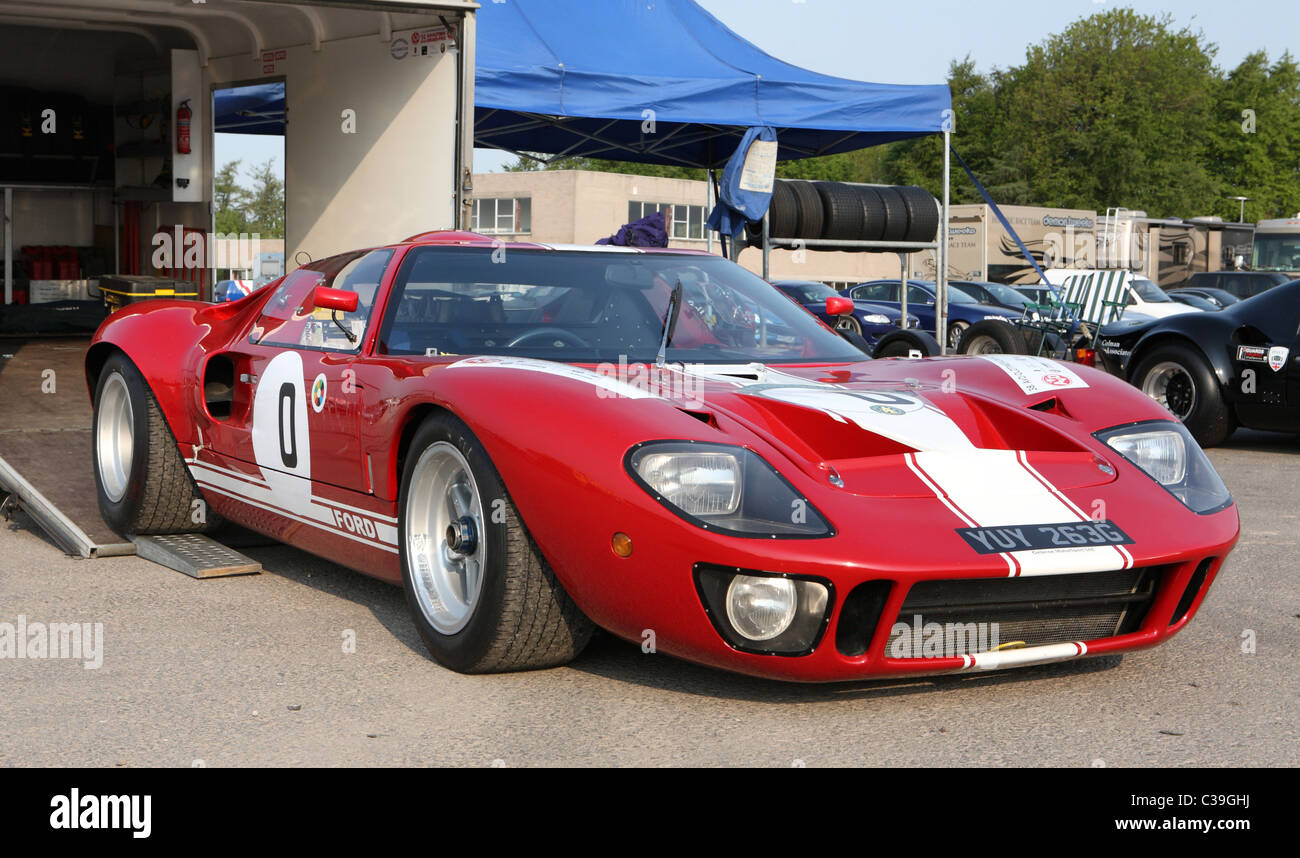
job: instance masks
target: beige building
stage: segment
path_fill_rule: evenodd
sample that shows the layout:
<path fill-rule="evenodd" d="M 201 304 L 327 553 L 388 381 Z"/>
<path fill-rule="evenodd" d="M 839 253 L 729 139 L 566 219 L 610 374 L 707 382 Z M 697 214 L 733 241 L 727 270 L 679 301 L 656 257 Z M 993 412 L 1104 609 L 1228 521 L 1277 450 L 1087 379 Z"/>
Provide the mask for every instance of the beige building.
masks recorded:
<path fill-rule="evenodd" d="M 540 171 L 532 172 L 475 174 L 472 229 L 506 239 L 561 244 L 588 244 L 612 235 L 625 223 L 663 209 L 670 220 L 670 246 L 706 250 L 710 247 L 704 223 L 710 210 L 707 183 L 699 181 L 586 171 Z M 852 284 L 880 277 L 898 277 L 900 269 L 897 254 L 778 250 L 771 253 L 771 279 L 805 279 L 837 284 Z M 762 254 L 758 248 L 747 248 L 741 253 L 740 264 L 759 274 L 762 269 Z M 721 252 L 715 238 L 713 251 Z"/>

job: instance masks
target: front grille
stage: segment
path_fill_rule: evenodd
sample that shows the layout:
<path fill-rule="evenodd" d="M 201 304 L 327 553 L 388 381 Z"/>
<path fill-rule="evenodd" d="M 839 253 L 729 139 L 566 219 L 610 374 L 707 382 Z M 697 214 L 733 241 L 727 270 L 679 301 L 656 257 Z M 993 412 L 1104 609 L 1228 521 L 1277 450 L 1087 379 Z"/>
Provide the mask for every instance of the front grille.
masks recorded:
<path fill-rule="evenodd" d="M 938 580 L 921 582 L 910 588 L 886 647 L 886 656 L 903 658 L 963 655 L 1017 642 L 1030 646 L 1104 638 L 1137 631 L 1154 598 L 1160 570 L 1156 567 L 1133 570 L 1029 577 Z"/>

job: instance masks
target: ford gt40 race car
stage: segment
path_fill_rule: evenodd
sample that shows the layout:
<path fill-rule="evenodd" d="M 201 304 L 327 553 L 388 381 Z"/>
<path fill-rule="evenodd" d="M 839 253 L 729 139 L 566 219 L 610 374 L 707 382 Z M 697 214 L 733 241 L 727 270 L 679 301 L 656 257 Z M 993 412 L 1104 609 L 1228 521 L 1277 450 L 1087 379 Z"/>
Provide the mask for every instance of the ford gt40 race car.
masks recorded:
<path fill-rule="evenodd" d="M 1103 328 L 1097 345 L 1102 367 L 1137 386 L 1184 422 L 1198 442 L 1207 448 L 1225 442 L 1238 426 L 1271 431 L 1300 432 L 1300 280 L 1271 288 L 1213 313 L 1189 313 L 1156 320 L 1120 320 Z"/>
<path fill-rule="evenodd" d="M 755 275 L 718 256 L 674 250 L 564 248 L 500 242 L 452 231 L 314 261 L 241 300 L 217 305 L 160 300 L 125 307 L 103 323 L 86 355 L 86 371 L 94 402 L 94 462 L 101 511 L 116 530 L 137 534 L 193 531 L 227 520 L 404 588 L 414 622 L 436 660 L 457 671 L 484 672 L 557 666 L 577 656 L 597 626 L 651 650 L 754 675 L 810 682 L 992 669 L 1135 649 L 1163 641 L 1190 621 L 1238 536 L 1238 515 L 1226 488 L 1183 426 L 1138 390 L 1104 373 L 1021 355 L 873 361 Z M 704 292 L 713 311 L 705 317 L 684 296 Z"/>

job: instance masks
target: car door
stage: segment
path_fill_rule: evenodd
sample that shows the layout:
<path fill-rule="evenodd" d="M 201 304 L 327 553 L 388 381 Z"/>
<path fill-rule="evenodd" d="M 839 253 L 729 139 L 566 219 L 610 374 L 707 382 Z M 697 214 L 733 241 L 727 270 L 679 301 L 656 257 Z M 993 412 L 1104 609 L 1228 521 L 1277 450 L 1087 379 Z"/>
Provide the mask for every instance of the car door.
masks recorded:
<path fill-rule="evenodd" d="M 272 471 L 361 493 L 372 490 L 372 467 L 362 452 L 360 434 L 363 389 L 353 367 L 366 337 L 379 288 L 394 251 L 385 249 L 332 257 L 292 273 L 271 295 L 241 341 L 223 355 L 237 367 L 235 402 L 244 404 L 212 427 L 210 445 L 215 452 L 256 464 L 263 472 Z M 309 299 L 318 286 L 358 293 L 356 312 L 329 311 L 313 307 Z"/>

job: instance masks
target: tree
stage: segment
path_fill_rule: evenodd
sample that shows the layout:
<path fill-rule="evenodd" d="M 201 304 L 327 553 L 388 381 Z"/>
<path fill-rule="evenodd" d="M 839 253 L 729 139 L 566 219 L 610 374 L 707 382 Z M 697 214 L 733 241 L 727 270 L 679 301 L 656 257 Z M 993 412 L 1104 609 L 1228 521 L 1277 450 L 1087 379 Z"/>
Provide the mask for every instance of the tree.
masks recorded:
<path fill-rule="evenodd" d="M 236 234 L 249 231 L 247 218 L 244 211 L 247 204 L 248 191 L 239 184 L 239 167 L 241 162 L 236 160 L 226 163 L 214 176 L 214 195 L 215 227 L 217 234 Z"/>
<path fill-rule="evenodd" d="M 259 234 L 261 238 L 284 238 L 284 219 L 285 205 L 284 184 L 275 173 L 273 160 L 269 160 L 250 171 L 250 177 L 253 181 L 253 187 L 247 194 L 246 208 L 249 231 Z"/>
<path fill-rule="evenodd" d="M 1221 182 L 1221 196 L 1211 212 L 1234 222 L 1242 211 L 1231 196 L 1250 197 L 1244 208 L 1247 221 L 1290 216 L 1300 211 L 1300 168 L 1294 154 L 1300 150 L 1300 68 L 1288 52 L 1271 65 L 1265 52 L 1252 53 L 1217 83 L 1211 122 L 1208 166 Z"/>
<path fill-rule="evenodd" d="M 1219 181 L 1205 166 L 1215 73 L 1213 61 L 1216 48 L 1190 29 L 1173 30 L 1169 16 L 1158 19 L 1117 8 L 1077 21 L 1060 34 L 1029 48 L 1025 64 L 1000 76 L 997 97 L 999 126 L 995 142 L 1016 144 L 1011 151 L 1027 190 L 1025 202 L 1102 210 L 1116 204 L 1157 214 L 1206 211 L 1220 197 Z"/>

